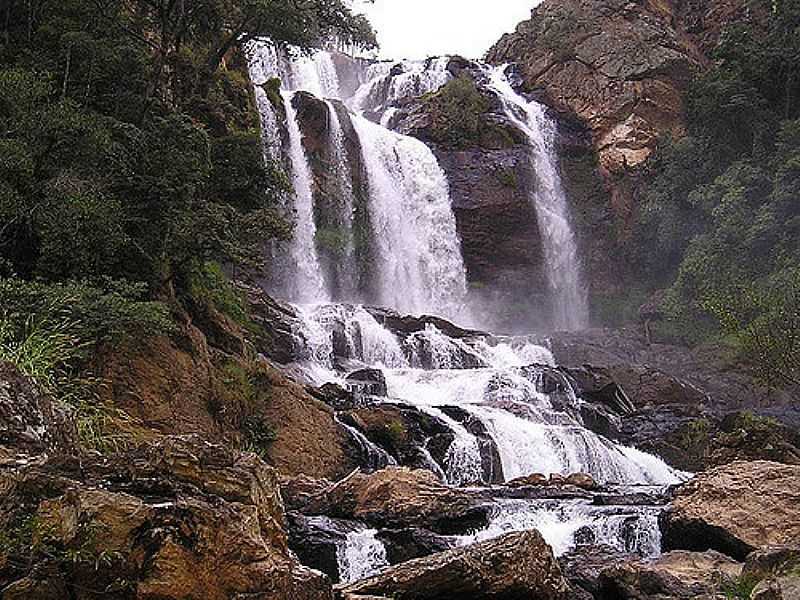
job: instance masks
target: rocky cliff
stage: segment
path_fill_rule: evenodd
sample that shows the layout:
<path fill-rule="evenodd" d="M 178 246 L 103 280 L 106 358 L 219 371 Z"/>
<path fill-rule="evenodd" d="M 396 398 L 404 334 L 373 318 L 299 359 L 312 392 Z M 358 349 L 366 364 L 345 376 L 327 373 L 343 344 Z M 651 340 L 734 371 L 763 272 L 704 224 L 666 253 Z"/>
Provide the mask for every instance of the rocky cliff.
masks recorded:
<path fill-rule="evenodd" d="M 533 11 L 531 19 L 520 24 L 514 32 L 503 37 L 489 52 L 487 58 L 493 64 L 515 63 L 519 66 L 523 89 L 536 96 L 568 120 L 576 120 L 589 131 L 605 183 L 611 194 L 611 205 L 621 226 L 626 228 L 632 215 L 634 191 L 639 170 L 653 151 L 659 139 L 666 135 L 680 136 L 685 129 L 683 96 L 694 74 L 710 65 L 710 54 L 723 27 L 744 13 L 746 3 L 740 0 L 722 0 L 714 2 L 599 0 L 570 0 L 565 2 L 545 1 Z"/>

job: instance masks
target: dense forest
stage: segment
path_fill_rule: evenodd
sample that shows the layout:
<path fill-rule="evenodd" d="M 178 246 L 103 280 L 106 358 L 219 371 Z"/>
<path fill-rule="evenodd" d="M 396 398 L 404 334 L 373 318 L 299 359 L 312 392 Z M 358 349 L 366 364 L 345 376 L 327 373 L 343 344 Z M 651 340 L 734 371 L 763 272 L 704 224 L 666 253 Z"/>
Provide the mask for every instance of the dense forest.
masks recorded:
<path fill-rule="evenodd" d="M 244 319 L 238 296 L 228 283 L 221 265 L 242 270 L 261 266 L 265 242 L 291 235 L 291 221 L 282 210 L 281 197 L 290 187 L 280 164 L 265 162 L 243 49 L 251 39 L 265 35 L 278 42 L 306 48 L 332 40 L 356 49 L 375 46 L 374 32 L 364 17 L 353 15 L 341 1 L 204 0 L 190 3 L 174 0 L 116 0 L 20 1 L 3 2 L 0 59 L 0 358 L 13 362 L 58 395 L 91 411 L 92 379 L 87 372 L 94 352 L 101 344 L 118 342 L 121 338 L 171 332 L 191 307 L 214 302 L 236 318 Z"/>
<path fill-rule="evenodd" d="M 800 2 L 751 2 L 752 18 L 726 28 L 713 55 L 714 67 L 694 80 L 687 97 L 688 136 L 665 140 L 644 175 L 642 204 L 630 254 L 639 279 L 669 290 L 660 298 L 665 320 L 659 327 L 663 337 L 693 343 L 721 340 L 755 364 L 764 378 L 777 386 L 800 382 L 800 119 Z"/>

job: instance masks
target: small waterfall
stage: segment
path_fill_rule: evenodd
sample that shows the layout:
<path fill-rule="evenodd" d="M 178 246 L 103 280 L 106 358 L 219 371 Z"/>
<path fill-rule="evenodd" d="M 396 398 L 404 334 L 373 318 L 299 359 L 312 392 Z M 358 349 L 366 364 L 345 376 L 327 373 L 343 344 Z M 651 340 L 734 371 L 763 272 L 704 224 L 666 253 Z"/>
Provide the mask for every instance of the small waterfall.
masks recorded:
<path fill-rule="evenodd" d="M 345 146 L 346 140 L 336 107 L 332 102 L 328 101 L 330 134 L 331 162 L 331 170 L 335 184 L 336 197 L 335 201 L 338 208 L 337 228 L 333 235 L 334 239 L 329 242 L 335 247 L 336 261 L 334 266 L 337 297 L 355 300 L 360 298 L 358 269 L 354 241 L 354 219 L 355 201 L 350 164 Z"/>
<path fill-rule="evenodd" d="M 349 425 L 336 418 L 336 422 L 346 430 L 351 436 L 359 448 L 366 464 L 367 470 L 371 472 L 382 469 L 388 466 L 396 466 L 396 460 L 382 448 L 374 443 L 356 428 Z"/>
<path fill-rule="evenodd" d="M 554 313 L 553 318 L 555 329 L 578 330 L 588 327 L 588 297 L 583 285 L 575 235 L 570 224 L 568 207 L 558 170 L 555 148 L 555 124 L 546 114 L 543 105 L 528 101 L 515 92 L 505 73 L 505 67 L 497 67 L 490 72 L 490 86 L 498 93 L 508 117 L 528 138 L 531 148 L 531 157 L 537 178 L 537 184 L 531 198 L 535 208 L 544 249 L 548 277 L 551 290 Z"/>
<path fill-rule="evenodd" d="M 385 547 L 377 537 L 377 530 L 371 529 L 364 530 L 348 533 L 346 540 L 339 549 L 337 553 L 340 580 L 344 583 L 352 582 L 372 575 L 389 565 Z"/>
<path fill-rule="evenodd" d="M 393 133 L 361 117 L 353 117 L 353 123 L 361 142 L 370 191 L 370 215 L 373 231 L 379 250 L 379 263 L 376 267 L 379 283 L 380 304 L 408 313 L 431 313 L 464 320 L 466 289 L 466 275 L 446 178 L 431 150 L 419 140 Z"/>
<path fill-rule="evenodd" d="M 539 531 L 558 557 L 576 548 L 576 533 L 586 532 L 600 543 L 608 545 L 622 552 L 638 554 L 643 557 L 652 557 L 660 554 L 661 537 L 658 522 L 659 507 L 624 507 L 622 511 L 617 507 L 595 507 L 583 501 L 545 501 L 531 502 L 520 500 L 504 500 L 497 503 L 488 527 L 470 536 L 462 536 L 459 541 L 462 545 L 497 537 L 509 532 L 535 529 Z"/>
<path fill-rule="evenodd" d="M 293 93 L 283 91 L 282 95 L 286 109 L 287 127 L 289 138 L 289 154 L 291 161 L 293 178 L 295 223 L 293 239 L 291 244 L 290 251 L 296 271 L 292 278 L 291 301 L 309 303 L 329 300 L 328 294 L 315 245 L 316 228 L 314 217 L 314 202 L 311 184 L 311 171 L 303 145 L 296 111 L 292 103 Z"/>
<path fill-rule="evenodd" d="M 447 68 L 452 58 L 448 56 L 419 61 L 383 62 L 372 65 L 367 69 L 366 82 L 358 88 L 350 102 L 353 109 L 359 112 L 372 112 L 380 116 L 380 120 L 382 125 L 390 119 L 398 104 L 437 90 L 448 82 L 452 77 Z"/>

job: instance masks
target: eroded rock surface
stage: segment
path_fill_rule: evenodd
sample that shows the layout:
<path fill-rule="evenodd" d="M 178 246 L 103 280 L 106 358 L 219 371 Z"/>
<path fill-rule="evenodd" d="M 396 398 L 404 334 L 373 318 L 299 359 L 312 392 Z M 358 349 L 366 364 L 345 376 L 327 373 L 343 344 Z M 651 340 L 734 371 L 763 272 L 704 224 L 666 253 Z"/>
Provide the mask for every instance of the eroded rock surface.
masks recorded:
<path fill-rule="evenodd" d="M 702 550 L 712 549 L 720 551 L 743 561 L 749 552 L 764 546 L 790 544 L 800 538 L 800 466 L 786 465 L 764 461 L 747 462 L 739 461 L 704 472 L 677 490 L 671 505 L 661 518 L 664 549 Z"/>
<path fill-rule="evenodd" d="M 398 599 L 433 600 L 516 600 L 522 598 L 536 598 L 542 600 L 566 599 L 567 585 L 552 552 L 537 531 L 509 533 L 492 540 L 410 561 L 388 569 L 377 575 L 343 587 L 338 590 L 340 598 L 362 599 L 369 596 L 384 596 Z"/>

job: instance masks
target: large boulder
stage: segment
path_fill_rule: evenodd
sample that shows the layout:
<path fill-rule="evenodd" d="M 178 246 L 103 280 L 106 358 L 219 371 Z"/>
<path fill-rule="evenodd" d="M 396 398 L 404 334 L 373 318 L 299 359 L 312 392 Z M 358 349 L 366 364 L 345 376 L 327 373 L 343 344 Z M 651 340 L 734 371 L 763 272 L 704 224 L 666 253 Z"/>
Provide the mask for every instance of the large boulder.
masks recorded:
<path fill-rule="evenodd" d="M 339 588 L 340 599 L 346 597 L 356 599 L 371 596 L 384 596 L 402 600 L 408 599 L 421 600 L 518 600 L 524 598 L 535 598 L 539 600 L 553 600 L 566 598 L 567 586 L 551 550 L 537 531 L 509 533 L 498 538 L 407 562 L 385 570 L 375 576 Z"/>
<path fill-rule="evenodd" d="M 742 564 L 734 561 L 725 555 L 712 551 L 701 553 L 676 551 L 665 554 L 653 561 L 646 561 L 639 559 L 628 559 L 602 569 L 597 579 L 595 595 L 600 598 L 613 598 L 621 600 L 687 600 L 701 598 L 713 598 L 724 591 L 724 586 L 739 579 L 742 571 Z"/>
<path fill-rule="evenodd" d="M 103 401 L 127 413 L 150 429 L 162 434 L 196 434 L 215 442 L 231 443 L 258 451 L 285 475 L 304 474 L 319 478 L 339 478 L 360 465 L 360 455 L 354 441 L 344 428 L 336 422 L 333 409 L 314 397 L 301 385 L 292 380 L 266 359 L 251 359 L 221 352 L 209 344 L 208 338 L 195 326 L 186 326 L 173 336 L 152 337 L 135 344 L 125 344 L 105 349 L 97 359 L 96 372 L 111 384 L 102 387 Z"/>
<path fill-rule="evenodd" d="M 374 526 L 391 528 L 422 527 L 443 534 L 464 533 L 478 529 L 487 524 L 489 509 L 464 491 L 446 486 L 440 483 L 432 472 L 425 470 L 412 470 L 402 467 L 391 467 L 368 475 L 358 473 L 346 478 L 309 503 L 303 511 L 307 514 L 327 515 L 331 517 L 361 520 Z"/>
<path fill-rule="evenodd" d="M 746 462 L 739 461 L 703 472 L 676 491 L 673 501 L 660 519 L 665 550 L 678 549 L 701 551 L 713 549 L 743 561 L 748 553 L 762 546 L 788 544 L 800 539 L 800 467 L 764 461 Z"/>
<path fill-rule="evenodd" d="M 227 600 L 234 597 L 267 598 L 278 600 L 323 600 L 331 595 L 330 582 L 321 574 L 301 566 L 289 551 L 276 471 L 253 454 L 242 454 L 203 441 L 195 436 L 167 437 L 123 454 L 69 461 L 40 459 L 33 463 L 4 470 L 0 476 L 0 513 L 8 541 L 3 545 L 0 566 L 0 586 L 4 598 L 35 600 L 58 597 L 86 600 L 97 597 L 94 590 L 104 590 L 113 597 L 147 600 Z"/>

